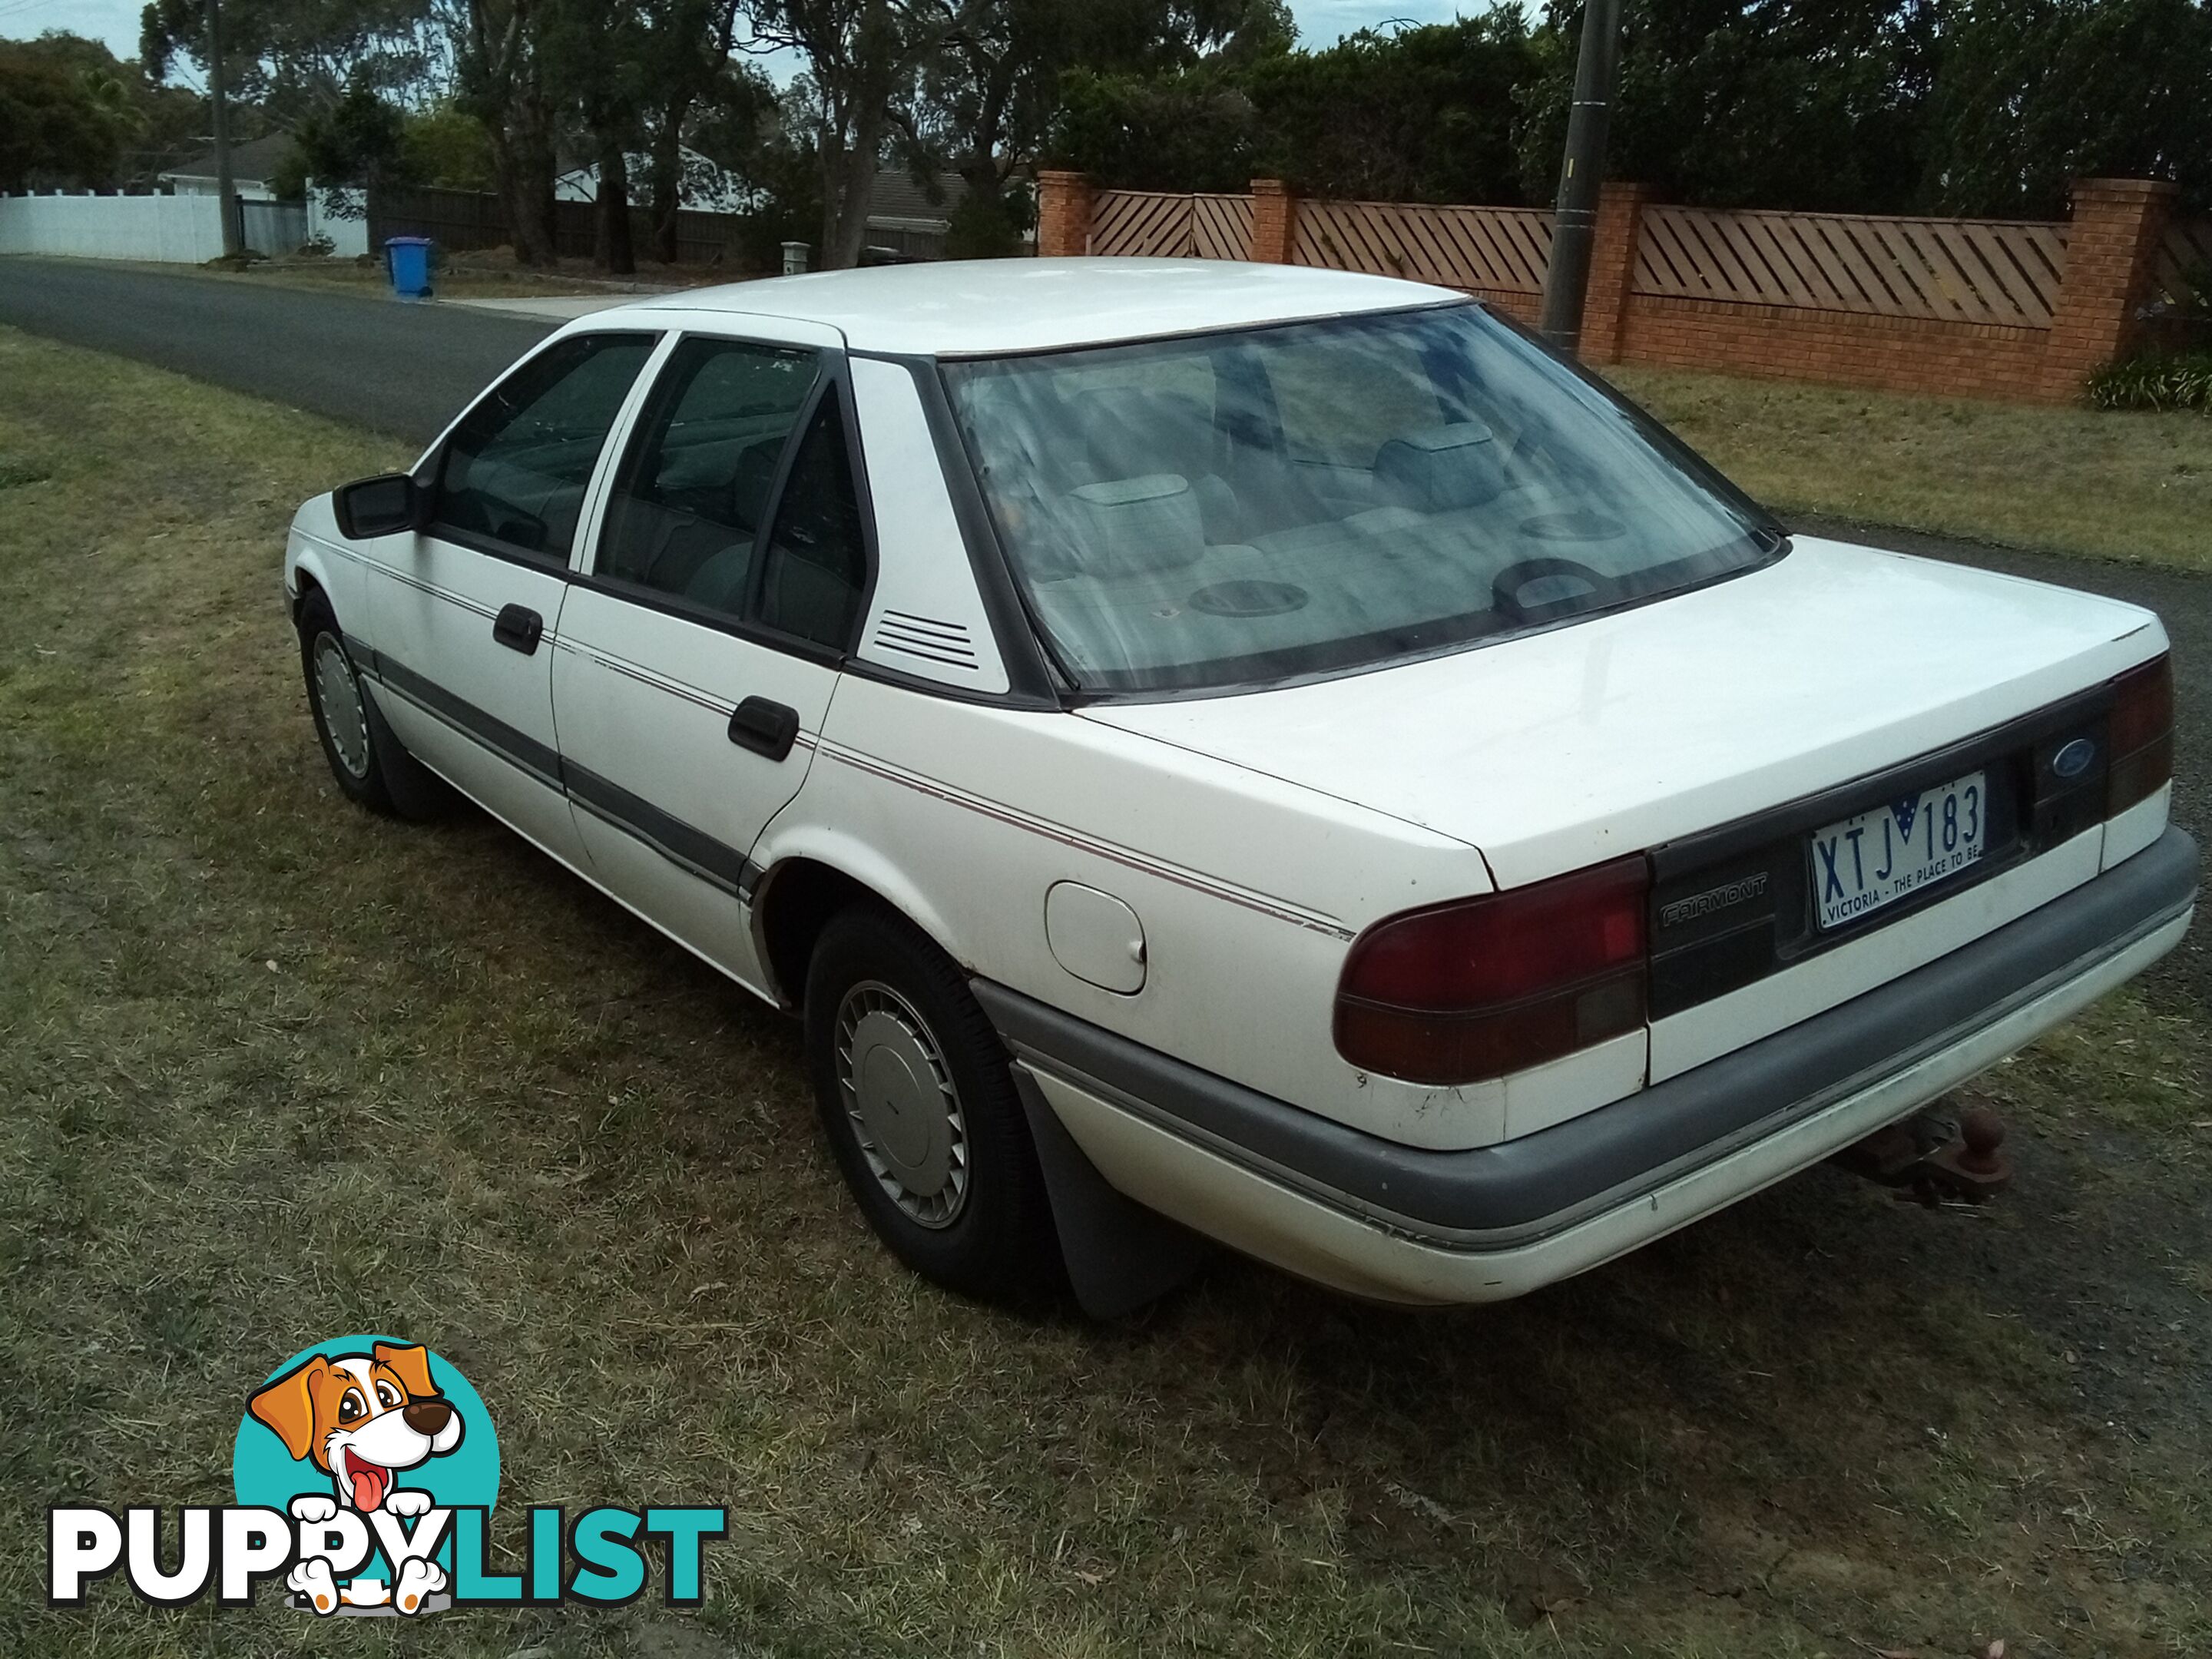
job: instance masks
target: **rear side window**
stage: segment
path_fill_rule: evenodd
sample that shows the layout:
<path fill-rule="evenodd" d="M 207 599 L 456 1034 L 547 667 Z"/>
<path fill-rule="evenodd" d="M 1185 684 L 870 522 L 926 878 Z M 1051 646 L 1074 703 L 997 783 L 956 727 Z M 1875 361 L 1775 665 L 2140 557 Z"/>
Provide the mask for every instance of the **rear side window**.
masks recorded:
<path fill-rule="evenodd" d="M 860 510 L 838 399 L 833 395 L 823 398 L 797 453 L 769 541 L 762 583 L 760 621 L 785 633 L 830 647 L 843 647 L 849 641 L 866 585 L 866 556 Z"/>
<path fill-rule="evenodd" d="M 595 562 L 595 574 L 667 594 L 731 617 L 742 611 L 781 459 L 816 376 L 818 362 L 812 353 L 716 339 L 692 338 L 678 345 L 653 392 L 611 497 Z"/>
<path fill-rule="evenodd" d="M 455 532 L 558 561 L 568 558 L 592 472 L 621 405 L 657 340 L 647 334 L 580 335 L 544 351 L 518 368 L 473 408 L 452 435 L 441 459 L 432 530 Z"/>

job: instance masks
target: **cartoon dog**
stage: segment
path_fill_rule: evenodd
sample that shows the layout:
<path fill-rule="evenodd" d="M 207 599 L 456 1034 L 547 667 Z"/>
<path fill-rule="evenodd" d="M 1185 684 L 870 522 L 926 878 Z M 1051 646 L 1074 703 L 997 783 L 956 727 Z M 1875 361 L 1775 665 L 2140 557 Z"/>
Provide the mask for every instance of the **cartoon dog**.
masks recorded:
<path fill-rule="evenodd" d="M 295 1518 L 312 1522 L 330 1520 L 342 1504 L 365 1513 L 381 1508 L 398 1516 L 420 1516 L 434 1506 L 430 1492 L 397 1487 L 397 1474 L 453 1451 L 463 1439 L 464 1419 L 431 1382 L 426 1348 L 376 1342 L 369 1356 L 312 1357 L 258 1391 L 249 1401 L 250 1413 L 277 1434 L 294 1460 L 309 1460 L 333 1482 L 334 1498 L 303 1493 L 289 1506 Z M 327 1561 L 317 1557 L 295 1568 L 287 1583 L 322 1613 L 336 1612 L 341 1600 Z M 404 1613 L 417 1611 L 428 1592 L 445 1588 L 445 1571 L 428 1560 L 410 1560 L 402 1566 L 394 1601 Z M 356 1579 L 343 1597 L 349 1605 L 383 1605 L 382 1584 Z"/>

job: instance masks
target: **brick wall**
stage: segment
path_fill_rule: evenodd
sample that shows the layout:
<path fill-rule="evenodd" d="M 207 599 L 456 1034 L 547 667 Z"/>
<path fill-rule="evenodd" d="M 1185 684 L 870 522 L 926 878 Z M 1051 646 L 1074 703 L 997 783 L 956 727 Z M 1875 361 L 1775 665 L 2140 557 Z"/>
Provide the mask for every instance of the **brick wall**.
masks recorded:
<path fill-rule="evenodd" d="M 1593 362 L 1641 363 L 1890 390 L 2027 401 L 2045 400 L 2045 331 L 1639 295 L 1629 300 L 1615 349 Z"/>
<path fill-rule="evenodd" d="M 1089 179 L 1082 173 L 1060 170 L 1042 170 L 1038 173 L 1039 216 L 1037 232 L 1037 256 L 1044 258 L 1079 257 L 1088 254 L 1094 191 Z"/>

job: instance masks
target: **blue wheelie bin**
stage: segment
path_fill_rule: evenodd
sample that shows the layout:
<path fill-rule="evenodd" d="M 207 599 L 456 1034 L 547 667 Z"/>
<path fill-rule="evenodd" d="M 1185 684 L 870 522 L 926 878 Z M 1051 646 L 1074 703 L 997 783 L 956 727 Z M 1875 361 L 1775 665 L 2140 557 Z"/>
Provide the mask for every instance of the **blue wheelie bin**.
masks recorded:
<path fill-rule="evenodd" d="M 420 300 L 431 297 L 430 252 L 434 244 L 430 238 L 402 236 L 387 239 L 385 245 L 388 267 L 396 295 L 404 300 Z"/>

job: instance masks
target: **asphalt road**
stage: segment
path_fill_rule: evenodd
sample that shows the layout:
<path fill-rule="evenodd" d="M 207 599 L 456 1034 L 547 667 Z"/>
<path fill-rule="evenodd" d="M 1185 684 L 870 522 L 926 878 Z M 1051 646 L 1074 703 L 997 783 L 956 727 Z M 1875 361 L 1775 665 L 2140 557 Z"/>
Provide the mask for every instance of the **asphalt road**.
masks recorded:
<path fill-rule="evenodd" d="M 0 322 L 50 337 L 137 359 L 305 410 L 427 445 L 465 403 L 556 324 L 444 305 L 413 305 L 337 291 L 324 293 L 233 279 L 17 257 L 0 258 Z"/>
<path fill-rule="evenodd" d="M 555 325 L 459 307 L 282 288 L 226 279 L 21 258 L 0 258 L 0 324 L 143 361 L 305 410 L 427 443 L 467 399 Z M 2212 848 L 2212 576 L 2022 552 L 1876 526 L 1806 520 L 1803 530 L 1995 569 L 2116 597 L 2158 611 L 2172 636 L 2179 727 L 2174 818 Z M 2212 1006 L 2212 922 L 2201 921 L 2183 945 L 2148 979 L 2154 993 Z"/>

